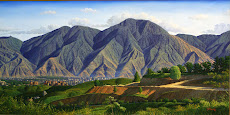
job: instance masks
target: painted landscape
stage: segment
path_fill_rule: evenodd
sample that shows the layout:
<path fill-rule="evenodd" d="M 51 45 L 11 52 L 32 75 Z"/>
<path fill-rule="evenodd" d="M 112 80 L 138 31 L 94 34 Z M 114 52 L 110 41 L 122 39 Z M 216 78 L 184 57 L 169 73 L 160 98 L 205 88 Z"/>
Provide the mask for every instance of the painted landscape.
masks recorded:
<path fill-rule="evenodd" d="M 228 19 L 230 16 L 230 9 L 226 7 L 229 2 L 223 1 L 219 3 L 211 1 L 200 1 L 192 2 L 182 1 L 178 2 L 174 1 L 131 2 L 89 2 L 92 8 L 84 8 L 89 7 L 88 2 L 79 2 L 7 2 L 0 2 L 0 13 L 6 18 L 0 18 L 0 37 L 0 71 L 0 114 L 24 114 L 28 115 L 32 114 L 41 115 L 53 114 L 64 115 L 86 114 L 93 115 L 131 115 L 129 114 L 141 115 L 225 115 L 229 114 L 229 89 L 230 57 L 230 23 Z M 198 14 L 185 19 L 169 15 L 160 7 L 162 4 L 166 5 L 165 9 L 169 9 L 177 6 L 179 8 L 171 11 L 180 14 L 185 12 L 180 12 L 183 8 L 189 12 L 192 11 Z M 91 24 L 88 18 L 73 18 L 67 24 L 62 22 L 60 18 L 70 14 L 74 14 L 80 17 L 85 16 L 96 20 L 100 20 L 106 24 L 95 23 Z M 164 16 L 169 16 L 169 18 L 157 19 L 150 14 L 141 12 L 127 13 L 127 10 L 133 11 L 144 10 L 146 6 L 152 9 L 153 5 L 156 12 L 160 12 L 159 17 Z M 38 29 L 26 30 L 20 28 L 28 28 L 20 25 L 36 26 L 46 23 L 59 23 L 59 26 L 49 26 Z M 199 14 L 199 10 L 194 10 L 184 7 L 192 4 L 208 8 L 207 15 Z M 188 20 L 192 20 L 190 26 L 176 25 L 168 22 L 174 18 L 178 21 L 185 20 L 183 23 L 186 25 Z M 111 16 L 105 23 L 107 16 L 114 15 L 107 12 L 110 7 L 112 11 L 126 11 L 120 15 Z M 219 20 L 212 18 L 211 10 L 216 10 L 213 13 L 214 17 L 221 15 Z M 31 14 L 31 10 L 39 11 L 44 11 L 37 15 Z M 213 30 L 206 25 L 207 23 L 216 24 Z M 216 8 L 211 7 L 213 4 L 223 6 Z M 217 11 L 227 10 L 222 14 Z M 47 8 L 56 9 L 57 11 L 51 10 L 47 10 Z M 141 7 L 136 9 L 132 5 Z M 36 16 L 43 17 L 38 20 Z M 29 5 L 33 6 L 30 11 Z M 19 11 L 25 12 L 21 15 Z M 82 13 L 75 13 L 75 10 Z M 28 19 L 22 16 L 28 16 Z M 9 27 L 5 27 L 8 23 Z M 171 3 L 174 5 L 167 5 Z"/>

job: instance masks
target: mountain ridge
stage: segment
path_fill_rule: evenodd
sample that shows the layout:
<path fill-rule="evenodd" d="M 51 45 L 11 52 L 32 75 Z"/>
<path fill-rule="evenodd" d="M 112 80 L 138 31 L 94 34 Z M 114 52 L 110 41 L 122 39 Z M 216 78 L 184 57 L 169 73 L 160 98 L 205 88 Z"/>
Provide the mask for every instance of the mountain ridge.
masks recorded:
<path fill-rule="evenodd" d="M 217 41 L 215 35 L 205 35 L 195 36 L 183 34 L 179 34 L 175 36 L 170 34 L 160 26 L 148 20 L 138 20 L 129 18 L 116 25 L 110 27 L 102 31 L 93 28 L 81 26 L 74 26 L 72 27 L 64 26 L 43 35 L 35 37 L 23 42 L 20 49 L 21 53 L 18 53 L 28 66 L 27 70 L 31 71 L 31 76 L 53 76 L 84 77 L 132 77 L 136 71 L 141 75 L 145 74 L 148 67 L 156 71 L 164 67 L 170 67 L 174 65 L 183 64 L 187 62 L 198 63 L 206 61 L 213 62 L 213 58 L 203 52 L 211 44 L 210 40 L 206 40 L 211 36 L 214 43 L 220 46 L 220 47 L 229 35 L 225 33 L 219 35 L 221 39 Z M 210 46 L 209 50 L 211 56 L 214 49 Z M 1 73 L 5 71 L 6 73 L 6 69 L 1 69 Z M 228 51 L 224 50 L 221 55 Z M 21 74 L 25 76 L 26 76 L 22 71 Z M 225 47 L 230 44 L 226 43 Z M 5 66 L 5 63 L 1 64 Z M 19 71 L 17 75 L 21 72 Z M 9 76 L 14 74 L 9 74 Z M 26 69 L 18 69 L 22 70 Z"/>

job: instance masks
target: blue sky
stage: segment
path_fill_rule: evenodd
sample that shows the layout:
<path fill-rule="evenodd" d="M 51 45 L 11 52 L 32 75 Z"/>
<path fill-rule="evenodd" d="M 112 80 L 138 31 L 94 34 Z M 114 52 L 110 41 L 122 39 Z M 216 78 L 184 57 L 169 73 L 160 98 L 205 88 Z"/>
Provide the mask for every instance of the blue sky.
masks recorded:
<path fill-rule="evenodd" d="M 70 1 L 66 2 L 64 1 L 60 2 L 56 1 L 54 2 L 0 2 L 0 36 L 13 36 L 18 38 L 24 41 L 32 37 L 44 34 L 62 26 L 69 26 L 71 27 L 75 25 L 90 26 L 88 27 L 96 28 L 102 30 L 107 28 L 122 21 L 127 18 L 144 19 L 149 20 L 161 26 L 165 29 L 171 34 L 175 34 L 182 33 L 195 35 L 206 34 L 220 34 L 225 31 L 230 30 L 230 1 L 176 1 L 130 1 L 118 1 L 108 2 L 98 1 L 94 2 L 90 1 Z"/>

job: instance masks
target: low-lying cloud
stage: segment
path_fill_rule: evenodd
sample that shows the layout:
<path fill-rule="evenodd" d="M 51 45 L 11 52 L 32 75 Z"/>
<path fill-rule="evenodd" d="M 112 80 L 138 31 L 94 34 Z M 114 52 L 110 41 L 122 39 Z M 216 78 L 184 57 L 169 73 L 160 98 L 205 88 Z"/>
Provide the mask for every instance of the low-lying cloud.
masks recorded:
<path fill-rule="evenodd" d="M 204 33 L 211 34 L 221 34 L 222 33 L 230 30 L 230 24 L 220 23 L 221 24 L 216 24 L 213 29 L 208 30 L 204 31 Z"/>

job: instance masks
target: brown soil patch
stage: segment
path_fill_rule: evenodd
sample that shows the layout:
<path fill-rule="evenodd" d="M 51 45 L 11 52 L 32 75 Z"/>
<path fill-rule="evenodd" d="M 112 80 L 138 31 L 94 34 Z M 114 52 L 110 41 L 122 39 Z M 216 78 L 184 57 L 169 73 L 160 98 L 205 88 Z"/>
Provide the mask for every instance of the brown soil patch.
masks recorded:
<path fill-rule="evenodd" d="M 146 100 L 150 101 L 155 100 L 157 100 L 167 98 L 171 100 L 175 99 L 180 100 L 192 98 L 204 98 L 211 101 L 211 100 L 215 99 L 216 100 L 220 98 L 224 93 L 225 95 L 225 91 L 221 91 L 199 90 L 190 89 L 176 88 L 168 88 L 158 87 L 142 86 L 142 90 L 143 90 L 141 94 L 146 95 L 148 95 L 148 98 L 146 98 L 135 96 L 130 96 L 135 94 L 139 94 L 139 87 L 141 86 L 117 86 L 117 92 L 113 93 L 114 86 L 96 86 L 89 90 L 86 95 L 83 95 L 75 97 L 64 99 L 57 101 L 51 103 L 57 105 L 60 101 L 64 103 L 65 104 L 81 104 L 82 101 L 87 103 L 90 104 L 101 104 L 105 101 L 105 97 L 112 96 L 119 100 L 123 100 L 125 102 L 131 102 L 129 103 L 136 102 L 143 102 Z"/>

